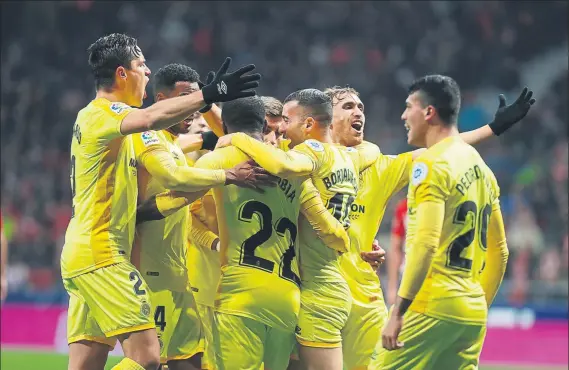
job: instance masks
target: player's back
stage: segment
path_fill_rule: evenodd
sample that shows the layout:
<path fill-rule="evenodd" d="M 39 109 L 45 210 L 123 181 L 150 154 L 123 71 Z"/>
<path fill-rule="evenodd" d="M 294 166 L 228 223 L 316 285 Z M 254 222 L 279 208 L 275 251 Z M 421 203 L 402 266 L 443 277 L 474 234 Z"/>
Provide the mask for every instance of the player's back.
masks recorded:
<path fill-rule="evenodd" d="M 408 218 L 407 253 L 411 253 L 417 228 L 416 211 L 417 202 L 441 199 L 445 199 L 445 213 L 439 246 L 434 257 L 429 274 L 410 309 L 438 318 L 461 322 L 478 323 L 485 323 L 487 316 L 487 305 L 480 281 L 480 277 L 485 263 L 487 228 L 493 203 L 499 195 L 499 189 L 494 175 L 475 149 L 458 137 L 449 137 L 430 148 L 416 160 L 411 177 L 411 182 L 408 200 Z M 422 183 L 431 189 L 428 195 L 421 190 Z"/>
<path fill-rule="evenodd" d="M 71 164 L 70 173 L 73 204 L 72 217 L 67 229 L 61 261 L 62 277 L 72 277 L 110 264 L 129 260 L 134 232 L 137 193 L 136 172 L 136 163 L 131 137 L 121 135 L 120 130 L 121 121 L 132 109 L 123 103 L 116 103 L 100 98 L 94 100 L 86 107 L 80 111 L 74 124 L 71 148 Z"/>
<path fill-rule="evenodd" d="M 354 157 L 348 152 L 356 150 L 337 145 L 323 143 L 313 140 L 309 140 L 305 142 L 315 154 L 323 156 L 323 164 L 318 170 L 310 175 L 315 187 L 319 192 L 323 202 L 335 218 L 343 224 L 345 228 L 349 228 L 349 214 L 351 206 L 355 199 L 358 187 L 359 164 L 354 162 Z M 300 234 L 299 238 L 300 252 L 301 276 L 303 281 L 345 282 L 345 280 L 340 270 L 339 253 L 328 247 L 320 240 L 308 221 L 305 217 L 301 216 L 299 220 L 300 226 Z"/>
<path fill-rule="evenodd" d="M 300 303 L 298 262 L 296 256 L 295 245 L 300 204 L 300 180 L 281 180 L 276 188 L 265 188 L 264 194 L 232 185 L 214 189 L 214 194 L 221 246 L 221 257 L 222 275 L 219 283 L 215 306 L 217 311 L 252 318 L 272 327 L 277 327 L 292 332 L 296 324 Z M 207 154 L 196 162 L 196 168 L 227 169 L 249 159 L 244 153 L 234 147 L 226 147 Z"/>

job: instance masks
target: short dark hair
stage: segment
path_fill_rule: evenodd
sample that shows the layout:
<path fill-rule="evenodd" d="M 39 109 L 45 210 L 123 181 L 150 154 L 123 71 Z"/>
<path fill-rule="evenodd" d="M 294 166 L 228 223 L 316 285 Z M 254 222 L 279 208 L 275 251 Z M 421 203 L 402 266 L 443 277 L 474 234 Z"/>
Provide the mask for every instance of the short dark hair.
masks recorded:
<path fill-rule="evenodd" d="M 177 82 L 185 82 L 194 83 L 199 82 L 200 78 L 199 74 L 189 66 L 181 64 L 173 63 L 174 64 L 169 64 L 160 68 L 154 76 L 153 89 L 155 95 L 159 92 L 168 92 L 174 89 Z"/>
<path fill-rule="evenodd" d="M 225 126 L 234 132 L 262 133 L 265 122 L 265 108 L 263 102 L 260 97 L 255 96 L 236 99 L 223 104 L 222 113 L 222 120 Z"/>
<path fill-rule="evenodd" d="M 325 125 L 330 125 L 332 122 L 333 113 L 332 100 L 327 94 L 317 89 L 310 88 L 296 91 L 292 93 L 285 99 L 284 104 L 293 101 L 297 101 L 299 106 L 302 106 L 306 111 L 306 117 L 311 116 L 315 118 L 319 122 Z"/>
<path fill-rule="evenodd" d="M 408 90 L 409 96 L 415 92 L 419 92 L 419 97 L 424 106 L 430 105 L 434 106 L 442 122 L 448 125 L 455 125 L 457 124 L 461 103 L 461 98 L 460 89 L 456 81 L 450 77 L 441 75 L 427 75 L 416 80 L 411 84 Z"/>
<path fill-rule="evenodd" d="M 120 66 L 130 69 L 131 65 L 131 61 L 141 55 L 141 51 L 137 44 L 137 40 L 124 34 L 114 33 L 100 38 L 88 47 L 87 51 L 89 55 L 88 62 L 94 76 L 97 89 L 104 88 L 109 88 L 113 86 L 116 69 Z"/>
<path fill-rule="evenodd" d="M 283 107 L 283 103 L 279 100 L 273 97 L 269 96 L 262 96 L 260 97 L 263 102 L 265 107 L 266 115 L 272 117 L 281 117 L 282 115 Z"/>

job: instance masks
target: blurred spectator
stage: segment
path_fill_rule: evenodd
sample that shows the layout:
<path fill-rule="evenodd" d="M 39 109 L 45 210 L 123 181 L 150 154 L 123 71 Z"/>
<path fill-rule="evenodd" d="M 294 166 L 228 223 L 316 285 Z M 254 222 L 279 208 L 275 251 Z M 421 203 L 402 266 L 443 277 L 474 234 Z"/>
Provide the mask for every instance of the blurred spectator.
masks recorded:
<path fill-rule="evenodd" d="M 491 115 L 479 101 L 481 90 L 494 87 L 505 93 L 521 89 L 522 67 L 549 50 L 567 45 L 566 24 L 567 5 L 566 1 L 540 2 L 405 2 L 252 2 L 105 2 L 92 0 L 69 2 L 8 2 L 3 4 L 1 56 L 1 184 L 5 229 L 11 245 L 12 289 L 49 290 L 45 280 L 59 286 L 59 256 L 70 212 L 69 151 L 72 125 L 78 112 L 95 94 L 87 62 L 86 48 L 101 35 L 120 30 L 138 38 L 152 71 L 169 62 L 187 63 L 204 75 L 229 55 L 236 65 L 253 62 L 264 78 L 257 93 L 282 98 L 299 88 L 350 84 L 359 91 L 367 109 L 366 139 L 379 144 L 385 153 L 409 151 L 400 119 L 406 95 L 405 86 L 418 76 L 429 73 L 451 74 L 461 86 L 464 100 L 460 128 L 465 131 L 487 121 Z M 567 70 L 538 97 L 538 101 L 525 121 L 511 132 L 480 147 L 481 153 L 498 176 L 505 208 L 510 198 L 524 203 L 505 213 L 512 252 L 508 275 L 516 281 L 510 297 L 520 296 L 520 302 L 528 297 L 527 284 L 533 278 L 553 279 L 554 250 L 563 257 L 560 269 L 567 269 L 567 145 L 566 132 Z M 384 230 L 388 230 L 391 216 L 385 218 Z M 393 201 L 387 214 L 393 215 Z"/>

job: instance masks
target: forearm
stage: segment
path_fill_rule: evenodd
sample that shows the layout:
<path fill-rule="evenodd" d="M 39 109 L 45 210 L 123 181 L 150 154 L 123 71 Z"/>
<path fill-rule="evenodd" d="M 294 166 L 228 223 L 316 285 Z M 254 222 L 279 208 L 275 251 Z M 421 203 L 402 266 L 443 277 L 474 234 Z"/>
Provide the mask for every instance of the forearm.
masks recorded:
<path fill-rule="evenodd" d="M 313 161 L 306 155 L 292 151 L 286 152 L 274 147 L 267 145 L 244 134 L 238 133 L 233 136 L 231 143 L 244 152 L 262 167 L 272 174 L 283 178 L 303 176 L 309 175 L 314 169 Z"/>
<path fill-rule="evenodd" d="M 143 110 L 148 114 L 149 120 L 149 128 L 152 130 L 158 130 L 165 129 L 183 120 L 203 107 L 205 104 L 201 90 L 199 90 L 187 95 L 162 100 Z"/>
<path fill-rule="evenodd" d="M 196 215 L 192 213 L 191 215 L 192 219 L 192 226 L 190 230 L 190 239 L 193 243 L 196 246 L 208 249 L 214 249 L 215 246 L 214 243 L 219 240 L 219 237 L 206 226 Z"/>
<path fill-rule="evenodd" d="M 477 129 L 461 133 L 460 132 L 460 137 L 467 143 L 471 145 L 475 145 L 489 138 L 495 136 L 488 124 L 484 126 Z"/>
<path fill-rule="evenodd" d="M 221 109 L 217 105 L 213 104 L 211 108 L 208 112 L 204 113 L 203 116 L 211 130 L 214 132 L 216 136 L 220 137 L 224 135 L 221 116 Z"/>
<path fill-rule="evenodd" d="M 218 137 L 213 131 L 210 131 L 200 134 L 181 135 L 177 140 L 177 143 L 181 149 L 183 153 L 187 154 L 193 152 L 204 149 L 209 150 L 213 150 L 217 141 Z"/>
<path fill-rule="evenodd" d="M 325 207 L 318 192 L 314 190 L 304 195 L 301 206 L 301 211 L 324 244 L 330 248 L 343 253 L 348 251 L 350 243 L 348 235 L 343 226 L 339 221 L 335 219 Z"/>
<path fill-rule="evenodd" d="M 169 157 L 170 154 L 166 152 L 153 152 L 141 157 L 141 161 L 144 166 L 151 176 L 157 180 L 162 186 L 170 190 L 186 192 L 193 192 L 207 189 L 225 184 L 226 178 L 224 170 L 215 170 L 203 169 L 186 166 L 179 166 L 173 159 Z"/>
<path fill-rule="evenodd" d="M 406 257 L 407 261 L 398 295 L 405 300 L 412 301 L 416 296 L 428 275 L 433 257 L 439 243 L 444 217 L 444 202 L 425 201 L 418 205 L 416 218 L 418 221 L 417 232 L 413 240 L 413 244 L 408 247 L 409 252 Z"/>
<path fill-rule="evenodd" d="M 155 195 L 151 197 L 137 206 L 136 225 L 144 222 L 157 220 L 165 218 L 192 203 L 196 200 L 204 196 L 207 191 L 192 192 L 192 193 L 172 191 L 167 191 Z"/>

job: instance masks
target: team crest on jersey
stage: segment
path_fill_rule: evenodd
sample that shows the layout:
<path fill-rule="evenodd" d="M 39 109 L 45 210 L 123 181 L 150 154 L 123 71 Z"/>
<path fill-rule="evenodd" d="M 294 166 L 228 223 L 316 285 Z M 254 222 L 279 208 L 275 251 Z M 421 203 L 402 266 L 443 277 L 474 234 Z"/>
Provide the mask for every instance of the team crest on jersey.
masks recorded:
<path fill-rule="evenodd" d="M 308 140 L 304 142 L 313 150 L 317 152 L 321 152 L 324 151 L 324 146 L 319 142 L 315 140 Z"/>
<path fill-rule="evenodd" d="M 158 138 L 155 132 L 153 131 L 146 131 L 141 134 L 142 141 L 144 145 L 145 146 L 149 146 L 154 144 L 158 144 L 159 142 Z"/>
<path fill-rule="evenodd" d="M 352 147 L 346 147 L 346 151 L 351 152 L 355 152 L 358 150 Z"/>
<path fill-rule="evenodd" d="M 110 106 L 111 111 L 117 114 L 119 114 L 125 110 L 130 108 L 129 107 L 129 106 L 123 103 L 117 102 L 113 103 Z"/>
<path fill-rule="evenodd" d="M 411 181 L 413 185 L 416 185 L 420 183 L 426 179 L 428 172 L 428 166 L 424 163 L 420 162 L 416 162 L 413 167 L 412 172 L 412 176 Z"/>
<path fill-rule="evenodd" d="M 149 316 L 151 311 L 151 307 L 149 303 L 145 301 L 142 301 L 141 304 L 140 312 L 144 317 L 148 317 Z"/>

